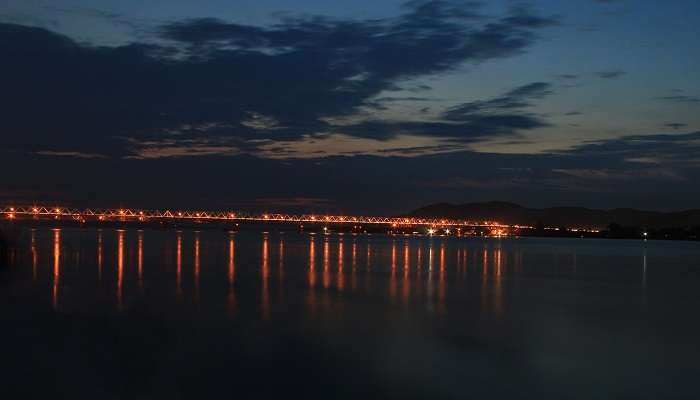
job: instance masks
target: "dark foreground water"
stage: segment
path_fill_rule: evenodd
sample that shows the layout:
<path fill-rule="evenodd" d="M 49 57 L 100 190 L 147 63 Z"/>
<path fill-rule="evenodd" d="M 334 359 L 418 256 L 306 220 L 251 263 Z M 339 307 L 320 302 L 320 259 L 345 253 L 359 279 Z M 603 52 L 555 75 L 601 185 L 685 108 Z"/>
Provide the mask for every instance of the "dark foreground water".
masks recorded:
<path fill-rule="evenodd" d="M 63 229 L 26 229 L 0 275 L 0 379 L 3 398 L 103 399 L 194 398 L 476 398 L 621 399 L 700 398 L 700 247 L 699 243 L 549 239 L 475 239 L 261 233 Z"/>

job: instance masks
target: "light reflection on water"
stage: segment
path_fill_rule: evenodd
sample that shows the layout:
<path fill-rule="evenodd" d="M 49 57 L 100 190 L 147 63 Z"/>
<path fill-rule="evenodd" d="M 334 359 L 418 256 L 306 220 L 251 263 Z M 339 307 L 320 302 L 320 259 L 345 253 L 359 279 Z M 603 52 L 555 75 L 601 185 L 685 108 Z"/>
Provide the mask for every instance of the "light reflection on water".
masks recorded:
<path fill-rule="evenodd" d="M 648 284 L 648 244 L 637 244 L 639 261 L 636 269 L 631 254 L 625 261 L 624 268 L 613 273 L 594 261 L 595 254 L 583 255 L 587 265 L 579 265 L 582 257 L 575 248 L 568 255 L 563 253 L 551 254 L 535 251 L 528 253 L 527 240 L 422 238 L 410 238 L 319 235 L 231 233 L 225 235 L 209 232 L 189 231 L 161 232 L 116 230 L 111 231 L 68 231 L 73 258 L 63 257 L 65 229 L 51 229 L 51 306 L 60 308 L 61 286 L 82 287 L 91 281 L 88 268 L 80 268 L 80 272 L 71 274 L 71 281 L 62 281 L 62 268 L 74 269 L 80 267 L 80 248 L 90 247 L 87 236 L 94 235 L 94 250 L 86 252 L 96 255 L 93 261 L 97 268 L 96 282 L 114 282 L 115 309 L 129 307 L 125 303 L 139 298 L 149 286 L 150 281 L 166 282 L 174 279 L 173 293 L 159 292 L 159 296 L 171 296 L 195 303 L 200 302 L 204 289 L 206 302 L 216 297 L 211 293 L 219 287 L 213 283 L 219 274 L 226 283 L 226 302 L 230 310 L 236 310 L 236 286 L 259 286 L 258 304 L 261 318 L 270 318 L 275 301 L 301 276 L 305 276 L 309 304 L 315 304 L 316 294 L 333 292 L 333 297 L 360 292 L 386 297 L 390 305 L 398 300 L 405 305 L 420 303 L 435 312 L 446 312 L 449 305 L 450 292 L 478 288 L 483 311 L 488 310 L 495 318 L 507 311 L 506 296 L 508 280 L 540 275 L 571 279 L 587 278 L 636 282 L 643 290 Z M 41 230 L 32 229 L 29 234 L 28 252 L 31 280 L 40 285 L 43 273 L 40 253 L 47 237 Z M 168 249 L 175 245 L 175 268 L 173 278 L 169 276 Z M 105 240 L 115 242 L 114 258 L 104 254 Z M 72 298 L 70 304 L 91 304 L 84 298 Z M 538 261 L 529 268 L 524 268 L 525 256 Z M 114 262 L 113 276 L 105 276 L 111 258 Z M 225 255 L 224 268 L 219 268 L 217 259 L 222 251 Z M 257 257 L 250 251 L 257 241 L 260 250 Z M 72 291 L 72 296 L 88 296 L 84 291 Z M 212 254 L 202 254 L 202 246 L 213 250 Z M 252 271 L 259 271 L 257 283 L 252 278 Z M 184 278 L 188 268 L 191 272 L 191 281 Z M 207 276 L 202 289 L 203 268 Z M 387 291 L 381 293 L 382 281 Z M 240 283 L 236 274 L 243 274 Z M 240 268 L 238 258 L 245 263 Z M 275 286 L 275 292 L 271 294 L 271 285 Z M 159 284 L 157 290 L 165 289 Z"/>
<path fill-rule="evenodd" d="M 527 393 L 558 399 L 570 384 L 581 388 L 580 394 L 566 397 L 589 398 L 601 386 L 623 396 L 642 398 L 664 397 L 681 376 L 692 382 L 698 324 L 693 316 L 700 305 L 698 298 L 700 249 L 696 243 L 546 239 L 467 239 L 244 232 L 62 229 L 27 229 L 3 277 L 1 310 L 10 324 L 22 324 L 34 334 L 11 337 L 22 348 L 33 347 L 32 339 L 53 332 L 80 354 L 84 342 L 97 342 L 109 352 L 121 351 L 119 346 L 101 339 L 127 329 L 120 339 L 134 346 L 146 339 L 156 343 L 174 335 L 184 358 L 175 358 L 173 368 L 186 369 L 193 356 L 226 364 L 242 357 L 249 361 L 262 357 L 274 364 L 302 363 L 300 378 L 308 370 L 321 375 L 325 367 L 301 361 L 329 352 L 347 365 L 336 367 L 368 378 L 355 389 L 399 397 L 407 393 L 422 393 L 418 397 L 458 397 L 482 394 L 476 388 L 507 380 L 509 385 L 494 389 L 497 396 Z M 694 386 L 679 384 L 673 393 L 694 394 Z M 101 332 L 95 326 L 106 322 L 118 331 Z M 120 394 L 131 398 L 144 392 L 125 390 Z M 114 373 L 108 361 L 96 368 Z M 199 347 L 207 343 L 218 343 L 215 351 Z M 274 374 L 291 373 L 269 365 Z M 200 384 L 213 384 L 208 378 L 199 376 Z M 72 366 L 79 375 L 88 366 Z M 67 325 L 54 326 L 56 318 L 66 321 Z M 196 337 L 184 333 L 196 326 Z M 292 341 L 297 354 L 285 346 Z"/>

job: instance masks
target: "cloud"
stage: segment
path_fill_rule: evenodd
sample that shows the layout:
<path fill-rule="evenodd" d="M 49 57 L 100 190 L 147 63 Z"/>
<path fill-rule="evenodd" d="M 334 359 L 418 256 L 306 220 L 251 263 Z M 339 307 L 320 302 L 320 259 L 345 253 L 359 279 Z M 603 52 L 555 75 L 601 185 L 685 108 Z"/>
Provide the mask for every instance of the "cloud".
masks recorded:
<path fill-rule="evenodd" d="M 604 79 L 615 79 L 621 77 L 627 73 L 625 71 L 617 70 L 610 70 L 608 71 L 601 71 L 596 73 L 597 76 Z"/>
<path fill-rule="evenodd" d="M 551 94 L 551 84 L 544 82 L 536 82 L 518 87 L 508 92 L 502 96 L 489 100 L 469 102 L 448 109 L 443 115 L 445 119 L 449 120 L 458 121 L 470 118 L 476 113 L 490 113 L 522 109 L 531 106 L 531 100 L 541 99 Z"/>
<path fill-rule="evenodd" d="M 0 75 L 4 80 L 3 93 L 7 99 L 2 128 L 8 133 L 4 144 L 11 149 L 33 152 L 43 150 L 123 157 L 144 155 L 132 144 L 164 142 L 163 146 L 213 143 L 227 151 L 262 139 L 288 141 L 335 130 L 327 120 L 357 115 L 369 100 L 408 81 L 447 72 L 467 63 L 517 55 L 536 40 L 536 30 L 556 23 L 556 19 L 538 16 L 526 9 L 514 9 L 503 17 L 481 16 L 473 3 L 445 1 L 408 2 L 402 15 L 382 20 L 341 20 L 310 16 L 284 19 L 269 27 L 234 24 L 212 18 L 170 22 L 156 29 L 157 38 L 116 47 L 91 46 L 44 29 L 10 24 L 0 24 Z M 496 122 L 500 125 L 535 126 L 523 117 L 488 116 L 469 121 L 469 127 Z M 182 130 L 181 126 L 203 126 L 218 124 L 214 128 Z M 348 134 L 366 137 L 367 133 L 349 129 Z M 414 90 L 430 89 L 420 84 Z"/>
<path fill-rule="evenodd" d="M 683 123 L 668 123 L 663 126 L 671 128 L 675 130 L 678 130 L 687 126 L 687 124 Z"/>
<path fill-rule="evenodd" d="M 62 157 L 85 158 L 85 159 L 106 158 L 100 154 L 87 153 L 68 151 L 62 151 L 45 150 L 41 151 L 38 151 L 33 154 L 45 156 Z"/>
<path fill-rule="evenodd" d="M 580 157 L 593 156 L 597 158 L 607 158 L 618 163 L 634 162 L 651 163 L 671 165 L 678 167 L 694 166 L 700 164 L 700 132 L 691 132 L 693 133 L 675 134 L 637 135 L 624 136 L 620 138 L 598 141 L 580 145 L 563 153 L 571 156 Z"/>
<path fill-rule="evenodd" d="M 679 94 L 680 95 L 674 95 L 657 97 L 656 99 L 659 100 L 677 103 L 684 104 L 700 104 L 700 97 L 697 97 Z"/>
<path fill-rule="evenodd" d="M 647 179 L 673 181 L 683 181 L 688 180 L 672 170 L 660 169 L 641 169 L 625 170 L 595 169 L 553 169 L 554 172 L 588 180 L 623 181 L 637 181 Z"/>

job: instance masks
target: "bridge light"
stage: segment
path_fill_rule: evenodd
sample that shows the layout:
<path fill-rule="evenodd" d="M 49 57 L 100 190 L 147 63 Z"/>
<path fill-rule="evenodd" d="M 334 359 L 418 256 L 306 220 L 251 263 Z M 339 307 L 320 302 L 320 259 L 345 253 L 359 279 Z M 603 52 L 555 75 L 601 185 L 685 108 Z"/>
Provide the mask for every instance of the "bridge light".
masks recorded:
<path fill-rule="evenodd" d="M 38 212 L 38 208 L 34 207 L 36 208 L 33 208 L 33 212 L 36 213 Z"/>
<path fill-rule="evenodd" d="M 428 234 L 432 236 L 435 232 L 435 229 L 431 228 L 428 229 Z"/>
<path fill-rule="evenodd" d="M 450 230 L 448 229 L 446 229 L 445 232 L 448 236 L 450 234 Z"/>
<path fill-rule="evenodd" d="M 178 216 L 182 216 L 182 212 L 178 212 Z"/>
<path fill-rule="evenodd" d="M 55 211 L 56 213 L 60 213 L 61 212 L 60 208 L 56 208 Z"/>
<path fill-rule="evenodd" d="M 15 210 L 14 206 L 13 208 L 12 206 L 10 209 L 11 212 L 14 212 Z"/>

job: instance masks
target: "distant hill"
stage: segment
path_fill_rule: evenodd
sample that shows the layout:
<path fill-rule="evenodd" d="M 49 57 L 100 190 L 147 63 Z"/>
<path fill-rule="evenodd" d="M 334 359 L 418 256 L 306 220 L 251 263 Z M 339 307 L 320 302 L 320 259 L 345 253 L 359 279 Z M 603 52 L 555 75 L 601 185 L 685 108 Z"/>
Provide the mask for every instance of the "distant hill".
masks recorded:
<path fill-rule="evenodd" d="M 547 226 L 557 227 L 561 226 L 598 229 L 606 228 L 609 224 L 614 223 L 625 226 L 632 226 L 654 228 L 663 228 L 693 226 L 700 226 L 700 209 L 675 212 L 665 212 L 647 211 L 625 208 L 606 210 L 591 209 L 580 207 L 559 207 L 536 209 L 523 207 L 517 204 L 506 202 L 490 201 L 492 202 L 471 203 L 458 205 L 454 204 L 442 203 L 425 206 L 410 213 L 411 216 L 429 218 L 433 217 L 437 218 L 441 217 L 459 219 L 482 220 L 492 220 L 507 224 L 519 224 L 534 225 L 541 223 Z"/>

